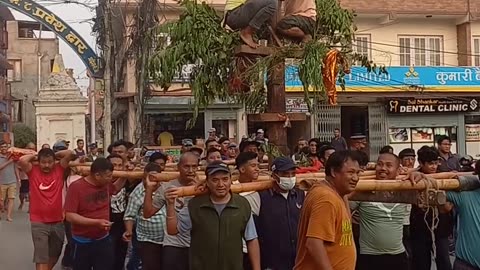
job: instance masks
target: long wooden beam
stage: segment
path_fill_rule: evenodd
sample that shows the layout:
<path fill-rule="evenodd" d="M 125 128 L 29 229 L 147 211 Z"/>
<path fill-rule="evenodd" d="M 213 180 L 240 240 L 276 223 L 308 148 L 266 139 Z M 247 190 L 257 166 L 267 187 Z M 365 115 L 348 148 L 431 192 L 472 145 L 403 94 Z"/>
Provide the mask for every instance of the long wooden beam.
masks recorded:
<path fill-rule="evenodd" d="M 415 190 L 424 190 L 428 187 L 426 182 L 419 182 L 413 186 L 409 181 L 395 180 L 360 180 L 356 186 L 355 191 L 392 191 Z M 256 182 L 236 184 L 231 186 L 231 192 L 238 193 L 265 190 L 273 187 L 273 181 L 260 181 Z M 436 179 L 438 189 L 445 190 L 454 190 L 459 188 L 459 181 L 456 179 Z M 198 195 L 204 193 L 205 191 L 200 190 L 193 186 L 179 188 L 177 194 L 179 197 L 192 196 Z"/>
<path fill-rule="evenodd" d="M 144 178 L 146 176 L 142 170 L 136 170 L 132 171 L 113 171 L 113 177 L 119 178 L 140 179 Z M 151 179 L 154 181 L 164 182 L 173 180 L 179 178 L 179 173 L 177 172 L 163 171 L 165 172 L 152 174 Z M 297 174 L 297 179 L 303 180 L 310 179 L 325 179 L 325 172 L 320 172 L 318 173 L 313 173 Z M 90 174 L 90 167 L 86 166 L 76 166 L 75 171 L 80 175 L 86 176 Z M 359 176 L 363 179 L 375 179 L 375 171 L 365 171 Z M 271 179 L 269 175 L 260 175 L 258 181 L 267 181 Z M 205 180 L 205 173 L 200 171 L 196 173 L 199 180 Z M 444 175 L 442 177 L 449 178 Z M 266 171 L 265 174 L 269 174 Z"/>

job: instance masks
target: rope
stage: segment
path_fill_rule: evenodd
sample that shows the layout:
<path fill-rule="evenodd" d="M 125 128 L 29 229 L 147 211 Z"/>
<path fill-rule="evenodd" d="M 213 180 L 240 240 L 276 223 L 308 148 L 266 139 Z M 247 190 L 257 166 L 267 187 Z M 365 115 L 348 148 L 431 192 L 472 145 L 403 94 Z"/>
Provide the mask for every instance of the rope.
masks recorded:
<path fill-rule="evenodd" d="M 436 250 L 435 235 L 435 231 L 438 227 L 439 221 L 439 211 L 437 206 L 430 206 L 429 199 L 429 195 L 431 190 L 438 191 L 439 189 L 438 184 L 436 180 L 432 178 L 427 178 L 423 180 L 426 186 L 425 191 L 425 201 L 426 211 L 424 217 L 424 221 L 428 228 L 430 232 L 432 241 L 432 248 L 431 252 L 432 260 L 436 260 Z M 428 215 L 432 212 L 432 216 L 431 223 L 428 219 Z"/>

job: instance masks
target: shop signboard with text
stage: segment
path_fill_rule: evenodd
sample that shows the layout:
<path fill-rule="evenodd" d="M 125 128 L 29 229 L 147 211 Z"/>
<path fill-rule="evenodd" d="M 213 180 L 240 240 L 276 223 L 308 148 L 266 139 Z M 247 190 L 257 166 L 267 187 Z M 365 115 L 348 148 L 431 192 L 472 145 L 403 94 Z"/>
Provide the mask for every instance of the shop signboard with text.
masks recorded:
<path fill-rule="evenodd" d="M 441 91 L 464 92 L 480 91 L 480 67 L 442 67 L 438 66 L 432 67 L 414 67 L 397 66 L 393 67 L 387 67 L 387 73 L 380 74 L 373 72 L 368 72 L 365 67 L 352 67 L 350 74 L 345 75 L 345 92 L 398 92 L 416 90 L 436 92 L 434 91 Z M 285 88 L 287 92 L 294 92 L 303 91 L 303 87 L 299 77 L 298 66 L 292 65 L 287 65 L 285 72 Z M 336 87 L 341 91 L 340 85 Z"/>
<path fill-rule="evenodd" d="M 397 99 L 391 99 L 387 100 L 387 112 L 391 114 L 399 114 L 422 113 L 458 113 L 475 112 L 479 110 L 479 104 L 476 98 L 460 98 L 456 99 L 452 98 L 399 98 Z"/>

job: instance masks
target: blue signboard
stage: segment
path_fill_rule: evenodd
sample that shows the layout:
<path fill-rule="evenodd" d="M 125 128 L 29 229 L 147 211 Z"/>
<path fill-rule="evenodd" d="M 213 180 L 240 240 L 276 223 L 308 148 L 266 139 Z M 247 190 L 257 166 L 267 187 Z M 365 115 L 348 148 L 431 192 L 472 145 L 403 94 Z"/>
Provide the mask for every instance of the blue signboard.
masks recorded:
<path fill-rule="evenodd" d="M 93 76 L 97 77 L 101 76 L 101 71 L 100 60 L 93 50 L 80 35 L 61 19 L 53 13 L 41 5 L 31 0 L 0 0 L 0 2 L 26 15 L 39 22 L 55 33 L 69 45 L 79 56 Z"/>
<path fill-rule="evenodd" d="M 369 72 L 363 67 L 352 67 L 351 72 L 345 76 L 345 83 L 346 91 L 393 91 L 404 90 L 415 88 L 427 91 L 480 91 L 480 67 L 401 67 L 397 66 L 395 67 L 387 67 L 388 74 L 378 74 L 374 72 Z M 299 78 L 297 66 L 286 66 L 285 81 L 286 91 L 302 91 L 303 87 Z"/>

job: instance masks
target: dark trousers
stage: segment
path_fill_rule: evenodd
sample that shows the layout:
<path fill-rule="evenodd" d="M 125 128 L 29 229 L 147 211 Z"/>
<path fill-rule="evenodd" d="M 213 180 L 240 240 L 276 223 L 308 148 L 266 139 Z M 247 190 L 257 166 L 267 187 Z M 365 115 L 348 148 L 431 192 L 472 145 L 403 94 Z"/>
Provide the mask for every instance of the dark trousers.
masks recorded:
<path fill-rule="evenodd" d="M 67 243 L 65 246 L 61 264 L 65 267 L 72 267 L 73 263 L 73 250 L 74 244 L 72 238 L 71 225 L 68 221 L 64 221 L 65 232 Z"/>
<path fill-rule="evenodd" d="M 163 249 L 163 268 L 161 269 L 170 270 L 189 270 L 189 248 L 184 248 L 169 246 L 164 246 Z"/>
<path fill-rule="evenodd" d="M 138 249 L 140 257 L 142 261 L 142 270 L 160 270 L 162 265 L 162 250 L 163 248 L 161 244 L 157 244 L 149 242 L 143 242 L 139 241 L 138 244 Z"/>
<path fill-rule="evenodd" d="M 252 267 L 250 259 L 248 253 L 244 253 L 243 256 L 243 269 L 246 270 L 252 270 Z"/>
<path fill-rule="evenodd" d="M 453 270 L 480 270 L 480 268 L 473 266 L 466 262 L 460 259 L 456 258 L 454 263 Z"/>
<path fill-rule="evenodd" d="M 110 236 L 112 240 L 112 246 L 114 254 L 114 261 L 113 270 L 123 270 L 124 268 L 126 255 L 128 246 L 127 242 L 123 241 L 122 237 L 125 230 L 124 222 L 117 221 L 113 223 L 110 232 Z"/>
<path fill-rule="evenodd" d="M 412 237 L 412 270 L 430 270 L 431 268 L 432 256 L 431 252 L 432 246 L 432 241 L 428 239 L 417 237 L 419 238 Z M 435 238 L 436 250 L 436 262 L 437 270 L 452 270 L 452 267 L 449 254 L 449 241 L 447 236 L 443 238 Z"/>
<path fill-rule="evenodd" d="M 402 240 L 406 251 L 408 262 L 408 270 L 412 269 L 412 251 L 410 233 L 410 226 L 408 225 L 404 225 L 403 228 L 403 240 Z"/>
<path fill-rule="evenodd" d="M 361 254 L 358 258 L 358 268 L 361 270 L 403 270 L 407 269 L 408 265 L 408 261 L 406 253 L 404 253 L 393 255 L 388 254 L 376 255 L 367 255 Z"/>
<path fill-rule="evenodd" d="M 114 261 L 114 255 L 112 247 L 112 242 L 110 237 L 106 237 L 106 238 L 89 243 L 79 243 L 74 240 L 73 257 L 73 270 L 112 270 L 113 265 Z"/>
<path fill-rule="evenodd" d="M 354 241 L 356 248 L 357 258 L 361 257 L 360 256 L 360 247 L 359 240 L 360 232 L 360 228 L 359 224 L 355 223 L 352 223 L 352 230 Z M 355 270 L 360 270 L 360 265 L 357 259 Z"/>

